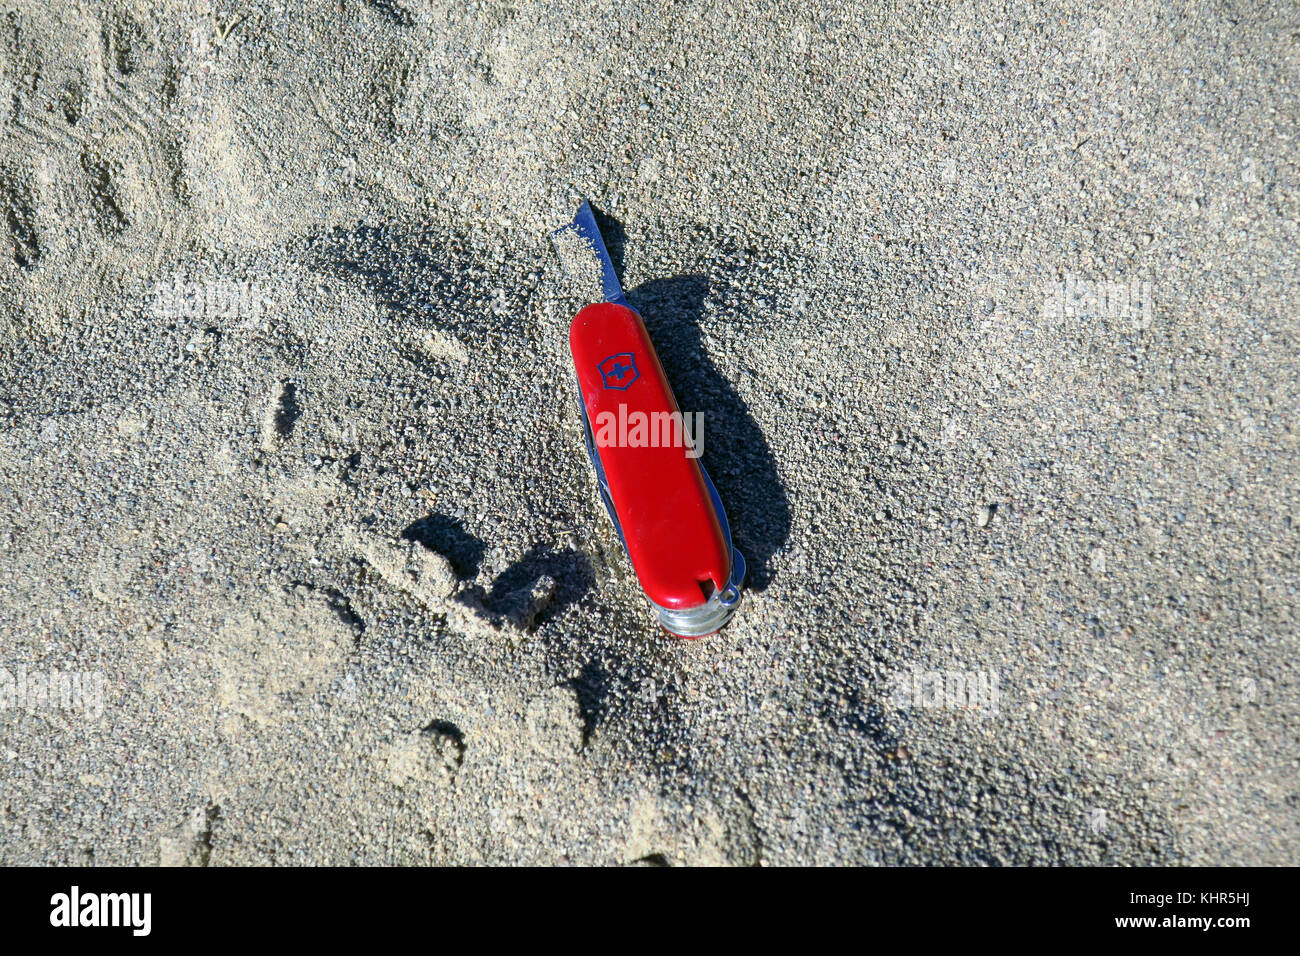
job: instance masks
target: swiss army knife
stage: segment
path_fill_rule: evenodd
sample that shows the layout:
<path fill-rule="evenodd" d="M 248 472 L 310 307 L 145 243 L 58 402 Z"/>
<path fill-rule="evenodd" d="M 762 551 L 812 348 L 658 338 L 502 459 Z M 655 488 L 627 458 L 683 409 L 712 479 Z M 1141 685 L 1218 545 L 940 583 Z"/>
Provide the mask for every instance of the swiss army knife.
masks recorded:
<path fill-rule="evenodd" d="M 730 526 L 718 492 L 694 450 L 673 393 L 640 315 L 628 304 L 588 201 L 583 202 L 572 222 L 552 234 L 567 271 L 599 275 L 601 299 L 583 307 L 571 321 L 569 340 L 576 373 L 586 448 L 594 470 L 598 491 L 621 539 L 639 583 L 664 629 L 676 636 L 692 638 L 714 633 L 726 624 L 740 602 L 746 567 L 744 558 L 732 544 Z M 681 442 L 629 441 L 621 424 L 631 420 L 651 423 L 650 427 L 672 425 Z"/>

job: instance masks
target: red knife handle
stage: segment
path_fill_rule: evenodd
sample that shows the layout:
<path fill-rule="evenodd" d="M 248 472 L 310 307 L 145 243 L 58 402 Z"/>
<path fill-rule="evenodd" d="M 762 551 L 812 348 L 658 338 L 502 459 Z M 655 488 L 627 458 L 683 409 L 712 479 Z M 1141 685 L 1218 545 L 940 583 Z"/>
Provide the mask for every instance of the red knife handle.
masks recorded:
<path fill-rule="evenodd" d="M 670 612 L 698 609 L 727 592 L 733 606 L 739 595 L 732 583 L 733 562 L 725 515 L 720 515 L 717 495 L 693 451 L 675 399 L 640 315 L 628 307 L 606 302 L 584 307 L 571 322 L 570 342 L 590 438 L 594 437 L 593 462 L 604 477 L 611 506 L 640 585 L 667 622 Z M 646 423 L 646 430 L 636 433 L 637 422 Z M 680 434 L 682 441 L 664 440 Z"/>

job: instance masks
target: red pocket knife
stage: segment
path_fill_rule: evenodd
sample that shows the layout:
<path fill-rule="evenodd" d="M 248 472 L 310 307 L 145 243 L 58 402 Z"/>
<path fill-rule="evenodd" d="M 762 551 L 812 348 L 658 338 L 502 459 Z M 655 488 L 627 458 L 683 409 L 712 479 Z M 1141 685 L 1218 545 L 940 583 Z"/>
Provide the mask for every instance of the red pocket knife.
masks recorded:
<path fill-rule="evenodd" d="M 603 300 L 580 309 L 570 325 L 570 345 L 577 375 L 586 444 L 601 496 L 622 541 L 640 584 L 666 631 L 689 639 L 713 633 L 726 624 L 739 603 L 745 574 L 745 560 L 732 544 L 729 525 L 722 503 L 692 444 L 685 423 L 640 315 L 629 307 L 589 205 L 585 200 L 572 221 L 553 235 L 567 271 L 577 278 L 600 274 Z"/>

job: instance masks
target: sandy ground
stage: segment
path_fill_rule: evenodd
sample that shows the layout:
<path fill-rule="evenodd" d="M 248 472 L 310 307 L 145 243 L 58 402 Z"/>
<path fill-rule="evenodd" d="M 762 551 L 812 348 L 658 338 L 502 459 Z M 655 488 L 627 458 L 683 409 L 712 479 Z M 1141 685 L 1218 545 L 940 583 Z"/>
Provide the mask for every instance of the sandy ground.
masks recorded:
<path fill-rule="evenodd" d="M 1292 3 L 594 3 L 570 2 L 102 3 L 3 0 L 0 15 L 0 668 L 0 862 L 249 864 L 344 863 L 1295 863 L 1300 842 L 1300 709 L 1297 692 L 1298 487 L 1297 148 L 1300 15 Z M 590 195 L 684 408 L 706 415 L 706 460 L 752 570 L 745 606 L 722 635 L 685 643 L 658 632 L 596 497 L 578 426 L 565 333 L 577 306 L 547 238 Z M 53 670 L 85 680 L 81 700 L 38 697 L 31 681 Z"/>

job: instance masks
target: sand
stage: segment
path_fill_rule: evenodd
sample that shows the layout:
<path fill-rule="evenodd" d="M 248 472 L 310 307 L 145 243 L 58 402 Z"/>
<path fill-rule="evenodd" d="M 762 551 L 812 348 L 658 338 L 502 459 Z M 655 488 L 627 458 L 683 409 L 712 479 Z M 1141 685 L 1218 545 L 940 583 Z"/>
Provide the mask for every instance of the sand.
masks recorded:
<path fill-rule="evenodd" d="M 332 863 L 981 864 L 1295 863 L 1297 858 L 1298 392 L 1296 15 L 1293 5 L 1094 4 L 455 3 L 390 0 L 249 4 L 5 1 L 0 28 L 0 615 L 0 862 L 201 865 Z M 548 238 L 590 196 L 634 308 L 642 312 L 683 410 L 704 413 L 708 465 L 750 568 L 745 604 L 722 634 L 688 643 L 659 631 L 594 490 L 576 409 L 566 327 L 581 304 Z M 19 695 L 18 671 L 100 676 L 102 704 Z"/>

